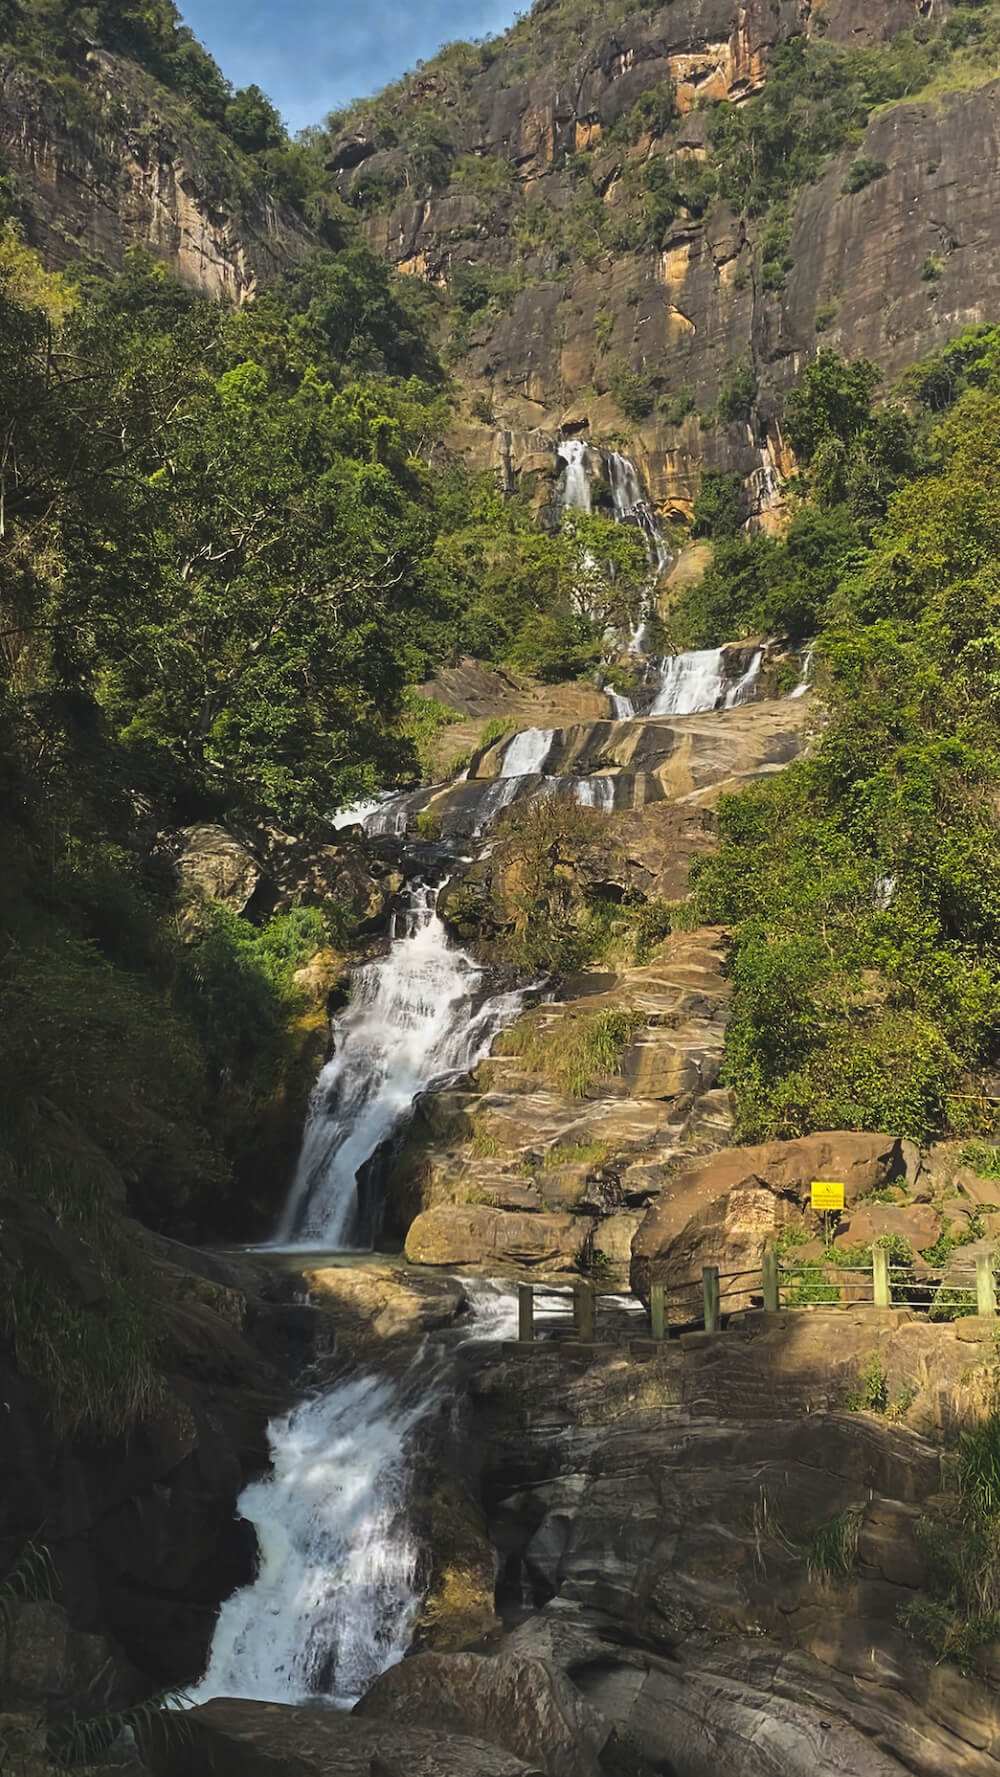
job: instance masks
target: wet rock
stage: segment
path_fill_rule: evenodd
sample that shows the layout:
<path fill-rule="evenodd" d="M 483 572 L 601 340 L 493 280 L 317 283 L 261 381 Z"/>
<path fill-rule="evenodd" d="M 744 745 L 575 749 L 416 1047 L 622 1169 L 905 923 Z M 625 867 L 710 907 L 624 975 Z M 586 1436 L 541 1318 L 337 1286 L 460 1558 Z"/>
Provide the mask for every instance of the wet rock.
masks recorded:
<path fill-rule="evenodd" d="M 156 1777 L 191 1777 L 194 1772 L 211 1771 L 214 1777 L 375 1777 L 521 1777 L 545 1777 L 541 1767 L 504 1751 L 482 1739 L 443 1729 L 364 1717 L 321 1707 L 293 1706 L 224 1699 L 214 1701 L 186 1713 L 186 1732 L 163 1738 L 153 1761 Z"/>
<path fill-rule="evenodd" d="M 599 1756 L 610 1735 L 610 1724 L 586 1702 L 561 1670 L 549 1662 L 512 1653 L 486 1657 L 474 1654 L 416 1656 L 389 1670 L 379 1678 L 357 1709 L 361 1716 L 398 1718 L 406 1722 L 473 1735 L 538 1765 L 551 1777 L 600 1777 Z"/>
<path fill-rule="evenodd" d="M 452 1266 L 492 1264 L 502 1262 L 529 1267 L 542 1266 L 560 1271 L 576 1268 L 595 1223 L 587 1218 L 551 1213 L 529 1214 L 492 1209 L 484 1205 L 442 1205 L 423 1212 L 412 1223 L 406 1239 L 406 1256 L 411 1263 Z"/>
<path fill-rule="evenodd" d="M 422 1338 L 425 1333 L 453 1323 L 464 1305 L 465 1297 L 461 1285 L 454 1279 L 421 1276 L 390 1265 L 356 1267 L 327 1267 L 304 1272 L 309 1289 L 332 1318 L 341 1338 L 349 1344 L 370 1341 L 409 1341 Z"/>

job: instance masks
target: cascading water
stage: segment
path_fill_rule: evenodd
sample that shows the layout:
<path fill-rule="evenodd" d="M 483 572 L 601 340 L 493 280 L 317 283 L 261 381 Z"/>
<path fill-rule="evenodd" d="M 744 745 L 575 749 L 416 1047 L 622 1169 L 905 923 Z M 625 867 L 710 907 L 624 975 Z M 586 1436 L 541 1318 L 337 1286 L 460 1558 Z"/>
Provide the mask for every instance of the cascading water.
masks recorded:
<path fill-rule="evenodd" d="M 663 661 L 660 689 L 650 709 L 651 716 L 687 715 L 732 708 L 753 699 L 764 658 L 764 649 L 757 649 L 741 676 L 732 684 L 727 682 L 725 653 L 722 649 L 687 652 L 668 657 Z"/>
<path fill-rule="evenodd" d="M 575 787 L 575 798 L 580 807 L 595 807 L 603 812 L 613 812 L 615 800 L 615 779 L 609 775 L 596 775 L 577 780 Z"/>
<path fill-rule="evenodd" d="M 667 657 L 664 663 L 660 690 L 651 707 L 650 715 L 687 715 L 716 709 L 724 696 L 726 682 L 723 667 L 723 653 L 721 649 L 683 653 Z"/>
<path fill-rule="evenodd" d="M 254 1583 L 233 1595 L 221 1608 L 205 1676 L 191 1697 L 195 1703 L 222 1695 L 288 1703 L 319 1697 L 347 1707 L 408 1650 L 419 1605 L 419 1548 L 409 1521 L 412 1434 L 437 1401 L 426 1389 L 405 1391 L 387 1376 L 354 1375 L 271 1423 L 268 1433 L 272 1469 L 241 1494 L 238 1511 L 256 1530 L 260 1562 Z"/>
<path fill-rule="evenodd" d="M 563 479 L 562 498 L 561 502 L 563 511 L 580 511 L 589 514 L 592 508 L 589 478 L 586 469 L 588 446 L 580 440 L 566 440 L 557 446 L 557 455 L 566 466 Z"/>
<path fill-rule="evenodd" d="M 407 909 L 394 920 L 389 953 L 355 972 L 350 1005 L 334 1026 L 334 1056 L 322 1071 L 313 1094 L 298 1169 L 276 1239 L 278 1244 L 341 1249 L 361 1239 L 357 1176 L 379 1149 L 401 1129 L 421 1092 L 465 1072 L 487 1053 L 494 1036 L 519 1011 L 523 996 L 518 992 L 487 996 L 483 971 L 464 951 L 451 947 L 436 908 L 438 890 L 418 881 L 410 887 Z"/>
<path fill-rule="evenodd" d="M 542 773 L 553 742 L 554 730 L 544 730 L 536 728 L 528 728 L 515 735 L 505 750 L 502 760 L 500 774 L 502 778 L 515 778 Z"/>
<path fill-rule="evenodd" d="M 737 682 L 727 692 L 724 699 L 723 707 L 729 709 L 753 700 L 764 657 L 764 649 L 757 649 L 748 666 Z"/>
<path fill-rule="evenodd" d="M 411 1518 L 418 1441 L 451 1406 L 451 1345 L 446 1336 L 424 1342 L 400 1377 L 366 1374 L 347 1377 L 273 1421 L 268 1430 L 271 1471 L 242 1492 L 237 1510 L 256 1530 L 259 1554 L 257 1578 L 221 1606 L 205 1675 L 189 1697 L 197 1704 L 221 1696 L 289 1703 L 314 1700 L 349 1708 L 387 1668 L 403 1657 L 411 1641 L 425 1586 L 424 1566 Z M 512 1337 L 517 1325 L 516 1295 L 510 1285 L 468 1280 L 462 1284 L 472 1313 L 458 1339 L 461 1344 Z"/>
<path fill-rule="evenodd" d="M 802 658 L 799 682 L 789 694 L 791 699 L 798 699 L 805 695 L 810 687 L 813 656 L 815 651 L 815 642 L 808 645 Z"/>

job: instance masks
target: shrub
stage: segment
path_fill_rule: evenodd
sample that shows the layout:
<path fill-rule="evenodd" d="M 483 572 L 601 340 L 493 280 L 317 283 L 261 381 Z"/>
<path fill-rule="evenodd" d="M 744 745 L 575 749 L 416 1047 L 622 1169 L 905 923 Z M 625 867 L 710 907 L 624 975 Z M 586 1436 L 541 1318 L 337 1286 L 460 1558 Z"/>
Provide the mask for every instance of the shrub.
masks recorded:
<path fill-rule="evenodd" d="M 807 1546 L 806 1559 L 810 1574 L 826 1579 L 842 1577 L 852 1572 L 856 1564 L 859 1536 L 864 1513 L 864 1506 L 849 1506 L 841 1513 L 814 1531 Z"/>
<path fill-rule="evenodd" d="M 749 418 L 757 396 L 758 380 L 756 371 L 751 362 L 744 361 L 729 367 L 722 380 L 716 402 L 716 414 L 719 419 L 726 422 Z"/>
<path fill-rule="evenodd" d="M 854 160 L 849 167 L 841 188 L 843 194 L 852 194 L 861 190 L 871 183 L 883 177 L 888 171 L 888 165 L 883 161 L 864 156 Z"/>
<path fill-rule="evenodd" d="M 615 360 L 610 368 L 608 378 L 611 392 L 619 408 L 627 420 L 638 423 L 652 412 L 655 402 L 655 385 L 650 375 L 642 370 L 635 369 L 622 360 Z"/>

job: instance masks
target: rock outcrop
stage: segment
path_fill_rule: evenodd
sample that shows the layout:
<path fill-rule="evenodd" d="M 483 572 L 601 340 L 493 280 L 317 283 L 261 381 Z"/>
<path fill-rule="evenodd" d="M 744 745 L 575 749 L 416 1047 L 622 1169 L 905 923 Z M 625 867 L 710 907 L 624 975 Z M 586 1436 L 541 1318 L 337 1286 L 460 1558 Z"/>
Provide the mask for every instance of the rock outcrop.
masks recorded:
<path fill-rule="evenodd" d="M 731 1308 L 745 1307 L 758 1291 L 763 1250 L 788 1222 L 799 1223 L 814 1180 L 835 1180 L 844 1184 L 846 1204 L 901 1177 L 918 1159 L 911 1145 L 889 1136 L 828 1132 L 792 1141 L 721 1151 L 673 1173 L 657 1203 L 650 1208 L 632 1243 L 631 1287 L 647 1301 L 651 1282 L 664 1282 L 671 1294 L 677 1319 L 687 1318 L 695 1307 L 703 1266 L 716 1265 L 727 1275 L 738 1274 L 728 1299 Z M 881 1206 L 872 1206 L 853 1239 L 872 1238 L 866 1224 Z M 927 1245 L 937 1236 L 930 1230 Z M 741 1288 L 738 1273 L 747 1279 Z"/>
<path fill-rule="evenodd" d="M 927 1582 L 919 1523 L 942 1487 L 938 1441 L 975 1414 L 975 1369 L 989 1359 L 989 1335 L 964 1344 L 957 1330 L 867 1310 L 752 1317 L 714 1339 L 687 1337 L 642 1362 L 619 1351 L 583 1359 L 544 1345 L 486 1372 L 473 1383 L 477 1429 L 487 1441 L 493 1534 L 506 1556 L 500 1596 L 535 1600 L 535 1611 L 508 1635 L 502 1648 L 557 1666 L 608 1725 L 625 1768 L 695 1777 L 724 1769 L 749 1777 L 805 1777 L 816 1772 L 864 1777 L 942 1777 L 945 1771 L 995 1777 L 1000 1767 L 1000 1717 L 995 1696 L 980 1678 L 931 1661 L 899 1625 Z M 943 1410 L 923 1434 L 869 1413 L 846 1411 L 876 1354 L 906 1418 L 918 1376 L 933 1373 Z M 847 1522 L 857 1531 L 839 1568 L 825 1569 L 813 1549 L 820 1531 Z"/>
<path fill-rule="evenodd" d="M 67 104 L 67 85 L 45 79 L 10 60 L 0 65 L 0 148 L 11 161 L 28 203 L 30 238 L 57 270 L 89 255 L 116 270 L 124 269 L 128 248 L 141 243 L 166 262 L 182 282 L 213 299 L 241 304 L 253 296 L 260 280 L 291 267 L 315 244 L 301 217 L 252 186 L 219 132 L 214 132 L 211 153 L 183 106 L 133 63 L 96 48 L 89 53 L 84 81 L 76 83 L 75 103 Z"/>
<path fill-rule="evenodd" d="M 872 358 L 891 376 L 968 325 L 989 320 L 996 311 L 1000 273 L 991 176 L 1000 91 L 989 63 L 923 102 L 898 101 L 873 113 L 862 138 L 832 156 L 817 182 L 793 192 L 782 244 L 780 277 L 764 254 L 767 224 L 724 201 L 681 203 L 665 226 L 650 231 L 637 192 L 650 161 L 691 177 L 712 161 L 708 108 L 723 99 L 738 107 L 766 86 L 775 50 L 799 33 L 848 50 L 882 44 L 901 31 L 937 26 L 940 7 L 897 4 L 805 6 L 699 2 L 594 13 L 568 32 L 562 15 L 540 6 L 466 72 L 456 100 L 446 67 L 431 62 L 395 102 L 397 111 L 438 103 L 459 154 L 459 176 L 428 183 L 402 149 L 388 149 L 334 172 L 343 192 L 357 201 L 380 178 L 399 191 L 364 222 L 369 239 L 400 270 L 449 291 L 472 277 L 494 298 L 460 317 L 453 350 L 476 412 L 485 408 L 494 424 L 462 423 L 454 442 L 473 461 L 543 492 L 557 472 L 553 445 L 560 433 L 601 443 L 622 439 L 661 512 L 689 516 L 705 469 L 739 471 L 751 509 L 765 526 L 781 520 L 780 479 L 791 466 L 779 419 L 782 397 L 820 344 Z M 719 391 L 740 365 L 752 367 L 758 393 L 747 414 L 717 421 Z M 672 89 L 676 110 L 665 135 L 647 113 L 630 130 L 622 124 L 641 95 Z M 648 388 L 645 418 L 621 407 L 622 369 Z M 875 171 L 857 184 L 847 175 L 854 161 Z M 465 170 L 479 160 L 494 176 Z"/>

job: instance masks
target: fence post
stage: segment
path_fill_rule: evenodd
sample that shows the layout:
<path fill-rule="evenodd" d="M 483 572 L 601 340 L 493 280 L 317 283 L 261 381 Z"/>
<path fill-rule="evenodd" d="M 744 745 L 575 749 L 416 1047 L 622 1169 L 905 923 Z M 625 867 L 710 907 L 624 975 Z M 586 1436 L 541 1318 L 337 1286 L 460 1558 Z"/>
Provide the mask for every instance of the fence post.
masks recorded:
<path fill-rule="evenodd" d="M 594 1342 L 595 1330 L 595 1292 L 593 1286 L 584 1280 L 575 1285 L 574 1310 L 575 1329 L 578 1340 L 584 1343 Z"/>
<path fill-rule="evenodd" d="M 779 1308 L 779 1278 L 778 1255 L 776 1248 L 768 1245 L 764 1250 L 762 1258 L 762 1281 L 764 1310 L 770 1313 L 776 1313 Z"/>
<path fill-rule="evenodd" d="M 874 1245 L 872 1251 L 874 1306 L 887 1309 L 891 1304 L 889 1273 L 889 1256 L 886 1248 Z"/>
<path fill-rule="evenodd" d="M 996 1313 L 996 1299 L 993 1266 L 993 1250 L 978 1253 L 976 1259 L 976 1275 L 977 1311 L 980 1316 L 994 1318 Z"/>
<path fill-rule="evenodd" d="M 530 1343 L 534 1341 L 533 1306 L 533 1286 L 529 1284 L 518 1284 L 518 1343 Z"/>
<path fill-rule="evenodd" d="M 666 1327 L 665 1320 L 665 1290 L 663 1282 L 650 1284 L 650 1309 L 651 1331 L 653 1340 L 662 1340 L 665 1336 Z"/>
<path fill-rule="evenodd" d="M 703 1285 L 704 1325 L 705 1331 L 713 1333 L 718 1331 L 720 1326 L 720 1283 L 718 1266 L 703 1267 L 702 1276 Z"/>

